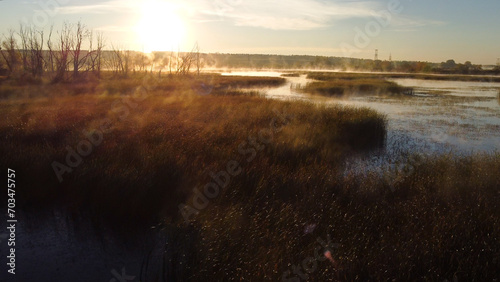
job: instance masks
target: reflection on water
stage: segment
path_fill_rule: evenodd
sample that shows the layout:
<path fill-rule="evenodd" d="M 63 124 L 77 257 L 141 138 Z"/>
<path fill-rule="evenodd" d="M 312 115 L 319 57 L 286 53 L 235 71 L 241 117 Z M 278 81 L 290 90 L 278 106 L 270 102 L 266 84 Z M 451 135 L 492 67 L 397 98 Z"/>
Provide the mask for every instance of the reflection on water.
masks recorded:
<path fill-rule="evenodd" d="M 413 87 L 416 95 L 401 97 L 363 96 L 351 96 L 340 99 L 317 97 L 295 91 L 293 85 L 304 85 L 312 81 L 303 75 L 299 77 L 287 77 L 287 83 L 281 87 L 262 90 L 268 98 L 280 99 L 307 100 L 315 103 L 338 104 L 360 107 L 369 107 L 387 115 L 388 119 L 388 136 L 404 134 L 416 141 L 408 145 L 408 149 L 418 146 L 425 148 L 431 152 L 440 152 L 451 149 L 461 151 L 462 153 L 483 151 L 488 152 L 500 150 L 500 111 L 498 95 L 500 87 L 500 83 L 453 81 L 440 81 L 416 79 L 390 79 L 404 87 Z M 235 75 L 266 76 L 270 74 L 278 76 L 276 72 L 239 72 L 235 73 L 225 73 L 225 75 Z"/>
<path fill-rule="evenodd" d="M 491 97 L 497 93 L 497 89 L 500 89 L 500 83 L 488 82 L 460 81 L 443 81 L 433 80 L 411 79 L 390 79 L 390 81 L 393 81 L 403 86 L 410 87 L 414 87 L 417 91 L 419 90 L 425 93 L 426 92 L 441 91 L 449 95 L 460 96 L 468 96 L 472 97 L 479 96 L 484 96 Z"/>
<path fill-rule="evenodd" d="M 370 97 L 356 97 L 345 103 L 366 106 L 373 108 L 388 115 L 390 131 L 406 132 L 410 136 L 431 143 L 444 144 L 451 148 L 463 152 L 476 151 L 484 151 L 489 152 L 500 149 L 500 108 L 495 100 L 496 94 L 500 87 L 500 83 L 466 82 L 434 81 L 427 81 L 415 79 L 395 79 L 394 82 L 407 87 L 414 87 L 416 92 L 423 95 L 400 98 Z"/>
<path fill-rule="evenodd" d="M 152 228 L 148 226 L 141 227 L 139 222 L 130 222 L 127 228 L 110 228 L 114 223 L 101 221 L 97 219 L 91 220 L 92 216 L 81 212 L 76 214 L 63 210 L 56 209 L 47 211 L 25 212 L 18 216 L 18 223 L 16 229 L 16 280 L 6 280 L 6 270 L 0 274 L 0 281 L 73 281 L 77 282 L 104 281 L 177 281 L 182 277 L 187 277 L 185 266 L 193 251 L 187 247 L 193 240 L 194 234 L 192 228 L 171 226 L 159 228 Z M 0 227 L 5 230 L 6 226 L 2 223 Z M 184 241 L 183 245 L 174 242 Z M 2 263 L 7 262 L 4 256 Z"/>
<path fill-rule="evenodd" d="M 109 281 L 114 278 L 112 271 L 116 270 L 120 273 L 123 268 L 127 269 L 127 273 L 139 277 L 143 251 L 147 245 L 147 236 L 142 235 L 119 239 L 106 229 L 100 228 L 89 220 L 89 216 L 76 215 L 57 210 L 44 212 L 28 213 L 24 212 L 18 216 L 18 223 L 16 233 L 16 280 L 8 280 L 0 279 L 2 281 Z M 139 229 L 133 232 L 141 232 Z"/>
<path fill-rule="evenodd" d="M 270 88 L 264 89 L 265 96 L 276 99 L 287 100 L 311 100 L 310 95 L 305 94 L 300 92 L 296 90 L 299 86 L 307 84 L 310 80 L 306 78 L 305 74 L 298 77 L 287 77 L 287 82 L 282 86 L 274 88 Z"/>

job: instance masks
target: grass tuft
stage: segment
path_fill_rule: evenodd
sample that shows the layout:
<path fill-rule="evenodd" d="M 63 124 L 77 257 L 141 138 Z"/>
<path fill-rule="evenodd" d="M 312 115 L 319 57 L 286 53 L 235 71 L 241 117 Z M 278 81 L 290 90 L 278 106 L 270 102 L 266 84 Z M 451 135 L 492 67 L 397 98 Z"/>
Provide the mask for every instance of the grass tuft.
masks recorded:
<path fill-rule="evenodd" d="M 403 87 L 393 82 L 387 81 L 383 78 L 365 74 L 328 73 L 309 73 L 307 78 L 318 80 L 318 81 L 309 83 L 304 87 L 300 89 L 305 92 L 329 97 L 334 96 L 338 97 L 348 95 L 413 95 L 413 88 Z"/>

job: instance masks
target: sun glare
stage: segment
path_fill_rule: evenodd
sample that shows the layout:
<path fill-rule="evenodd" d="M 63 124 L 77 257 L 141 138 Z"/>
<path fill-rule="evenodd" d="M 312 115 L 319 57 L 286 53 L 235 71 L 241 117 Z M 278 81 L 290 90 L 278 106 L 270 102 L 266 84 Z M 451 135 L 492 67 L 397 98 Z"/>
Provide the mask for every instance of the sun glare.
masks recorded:
<path fill-rule="evenodd" d="M 142 6 L 142 17 L 137 26 L 138 37 L 143 47 L 144 52 L 149 53 L 153 51 L 175 51 L 178 49 L 185 34 L 185 29 L 183 21 L 178 13 L 178 8 L 174 5 L 166 1 L 156 0 L 143 1 L 145 2 Z"/>

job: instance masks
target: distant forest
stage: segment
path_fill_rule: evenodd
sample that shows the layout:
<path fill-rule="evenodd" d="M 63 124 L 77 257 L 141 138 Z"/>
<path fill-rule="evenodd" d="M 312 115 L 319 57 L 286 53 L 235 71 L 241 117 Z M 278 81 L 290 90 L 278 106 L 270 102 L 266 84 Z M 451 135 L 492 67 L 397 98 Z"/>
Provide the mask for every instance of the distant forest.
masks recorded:
<path fill-rule="evenodd" d="M 457 63 L 453 59 L 440 63 L 405 61 L 375 60 L 338 57 L 295 55 L 222 54 L 218 53 L 201 53 L 197 43 L 190 52 L 153 52 L 149 54 L 121 49 L 111 43 L 107 43 L 102 33 L 95 33 L 80 22 L 76 24 L 64 24 L 60 30 L 56 31 L 51 28 L 48 34 L 34 28 L 21 25 L 18 32 L 10 29 L 9 34 L 0 39 L 0 76 L 14 77 L 21 80 L 47 78 L 52 82 L 67 81 L 70 77 L 74 79 L 79 78 L 81 73 L 91 73 L 100 78 L 101 71 L 110 71 L 119 76 L 126 76 L 131 72 L 153 72 L 175 74 L 199 73 L 203 69 L 283 69 L 316 70 L 361 71 L 428 73 L 457 74 L 479 74 L 496 75 L 500 74 L 500 65 L 487 69 L 469 62 Z"/>
<path fill-rule="evenodd" d="M 398 72 L 421 73 L 460 74 L 495 75 L 500 75 L 500 66 L 484 70 L 481 65 L 477 65 L 467 62 L 463 64 L 450 60 L 440 63 L 409 61 L 398 61 L 378 60 L 338 57 L 297 55 L 236 54 L 209 53 L 185 52 L 153 52 L 149 54 L 135 51 L 113 50 L 102 50 L 101 56 L 102 60 L 102 70 L 113 71 L 123 73 L 142 71 L 153 72 L 174 73 L 194 71 L 198 69 L 272 69 L 323 70 L 356 71 Z M 9 75 L 9 70 L 6 62 L 7 56 L 0 56 L 0 75 Z M 182 63 L 188 57 L 190 61 L 187 70 L 181 70 Z M 86 69 L 85 65 L 79 68 L 83 71 L 96 68 L 90 64 Z M 42 51 L 42 57 L 49 57 L 49 51 Z M 86 56 L 89 52 L 83 49 L 79 56 Z M 74 67 L 69 63 L 66 71 L 71 71 Z M 18 49 L 19 54 L 25 53 Z"/>
<path fill-rule="evenodd" d="M 456 63 L 453 59 L 446 62 L 439 63 L 408 61 L 398 61 L 376 60 L 339 57 L 313 56 L 301 55 L 266 55 L 244 54 L 203 54 L 202 56 L 205 66 L 217 68 L 244 68 L 267 69 L 314 69 L 352 71 L 372 71 L 395 72 L 412 72 L 464 74 L 500 74 L 500 70 L 499 66 L 490 70 L 483 70 L 481 65 L 475 65 L 470 62 L 465 62 L 464 64 Z"/>

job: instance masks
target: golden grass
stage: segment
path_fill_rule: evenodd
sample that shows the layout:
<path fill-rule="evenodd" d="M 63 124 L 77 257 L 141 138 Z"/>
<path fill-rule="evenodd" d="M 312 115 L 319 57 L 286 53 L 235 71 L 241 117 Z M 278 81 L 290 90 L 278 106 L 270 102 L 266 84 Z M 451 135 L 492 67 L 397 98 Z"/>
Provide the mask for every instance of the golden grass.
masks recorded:
<path fill-rule="evenodd" d="M 167 229 L 172 230 L 175 256 L 183 258 L 168 264 L 175 269 L 176 280 L 280 280 L 285 272 L 314 254 L 318 238 L 332 240 L 330 250 L 336 266 L 328 261 L 318 261 L 316 268 L 307 275 L 311 281 L 346 280 L 449 280 L 456 276 L 460 280 L 493 280 L 500 265 L 500 235 L 499 154 L 464 157 L 449 155 L 408 161 L 412 168 L 398 171 L 385 170 L 390 177 L 374 174 L 362 176 L 351 173 L 344 176 L 342 164 L 345 156 L 379 146 L 384 142 L 386 127 L 385 117 L 371 110 L 342 107 L 328 108 L 300 102 L 285 102 L 243 95 L 232 88 L 236 85 L 249 86 L 242 78 L 221 78 L 219 85 L 212 77 L 196 78 L 170 78 L 159 80 L 104 80 L 84 87 L 78 95 L 69 85 L 14 86 L 14 93 L 0 101 L 1 166 L 15 169 L 18 174 L 18 208 L 62 206 L 74 212 L 88 210 L 92 217 L 127 232 L 143 223 L 154 224 L 162 219 Z M 187 228 L 177 205 L 193 203 L 194 190 L 214 180 L 209 175 L 224 169 L 230 159 L 241 164 L 242 174 L 232 178 L 225 190 L 194 217 Z M 81 131 L 97 132 L 104 119 L 112 125 L 112 129 L 103 133 L 101 143 L 59 182 L 51 166 L 54 161 L 65 163 L 68 146 L 75 149 L 81 141 L 89 139 Z M 282 128 L 266 143 L 259 139 L 259 132 L 270 127 L 273 120 Z M 238 151 L 243 141 L 247 150 L 255 146 L 255 157 L 249 162 L 250 153 L 241 155 Z M 137 100 L 137 86 L 148 86 L 146 99 Z M 311 223 L 317 226 L 311 234 L 304 231 Z M 21 98 L 18 93 L 27 93 L 35 98 Z M 43 90 L 46 95 L 31 92 Z M 223 95 L 232 90 L 234 95 Z"/>
<path fill-rule="evenodd" d="M 406 93 L 411 93 L 411 89 L 399 86 L 396 83 L 378 79 L 365 79 L 359 80 L 317 82 L 308 83 L 302 90 L 309 93 L 318 94 L 325 96 L 361 95 L 402 95 Z"/>
<path fill-rule="evenodd" d="M 309 83 L 304 87 L 299 90 L 309 93 L 326 96 L 363 95 L 409 95 L 413 94 L 413 90 L 410 88 L 401 86 L 396 83 L 385 80 L 383 77 L 369 74 L 325 73 L 310 73 L 307 78 L 318 80 L 314 82 Z"/>
<path fill-rule="evenodd" d="M 50 97 L 69 96 L 87 94 L 112 95 L 126 95 L 130 94 L 138 87 L 143 86 L 148 83 L 153 83 L 156 89 L 160 89 L 168 92 L 177 91 L 183 92 L 186 89 L 192 88 L 201 92 L 216 90 L 226 90 L 231 91 L 240 89 L 244 89 L 264 87 L 274 87 L 279 86 L 285 83 L 285 78 L 265 77 L 254 77 L 222 76 L 218 74 L 206 74 L 199 76 L 186 76 L 164 75 L 160 78 L 153 76 L 142 74 L 131 75 L 127 78 L 117 78 L 108 73 L 103 73 L 105 79 L 99 80 L 91 76 L 84 78 L 77 82 L 70 82 L 50 85 L 50 84 L 41 82 L 34 84 L 20 83 L 16 80 L 4 81 L 0 83 L 0 99 Z"/>
<path fill-rule="evenodd" d="M 63 91 L 64 85 L 18 86 L 11 99 L 3 100 L 0 104 L 0 111 L 5 115 L 0 124 L 0 133 L 6 137 L 2 142 L 3 164 L 32 171 L 32 177 L 26 177 L 26 193 L 20 196 L 31 204 L 49 202 L 58 197 L 69 197 L 76 206 L 92 203 L 113 213 L 112 197 L 99 197 L 103 194 L 134 195 L 145 201 L 134 201 L 128 210 L 143 214 L 157 213 L 170 200 L 179 203 L 191 192 L 193 181 L 198 182 L 206 169 L 216 169 L 237 153 L 239 144 L 250 137 L 254 138 L 277 117 L 275 111 L 287 111 L 296 118 L 267 148 L 261 159 L 253 164 L 257 168 L 263 168 L 272 163 L 291 167 L 312 165 L 318 162 L 327 162 L 333 170 L 339 159 L 353 151 L 363 150 L 379 146 L 385 141 L 385 117 L 367 109 L 333 108 L 318 107 L 311 104 L 283 102 L 245 95 L 235 90 L 229 92 L 227 85 L 241 85 L 242 78 L 218 78 L 211 92 L 200 92 L 200 80 L 189 78 L 168 79 L 157 81 L 146 81 L 145 85 L 152 85 L 148 91 L 148 98 L 142 102 L 134 100 L 140 80 L 108 80 L 84 87 L 88 92 L 74 93 L 74 85 Z M 82 131 L 91 132 L 99 131 L 104 121 L 113 125 L 113 131 L 103 134 L 103 142 L 93 150 L 73 172 L 64 174 L 64 181 L 60 185 L 51 165 L 55 161 L 64 164 L 68 153 L 67 145 L 75 150 L 80 142 L 87 140 Z M 35 98 L 22 98 L 17 94 L 34 92 Z M 140 179 L 147 182 L 147 189 L 138 189 Z M 169 213 L 177 212 L 176 205 L 171 205 Z M 173 190 L 178 197 L 169 195 Z M 245 87 L 253 83 L 243 82 Z M 148 198 L 157 203 L 152 205 Z"/>

